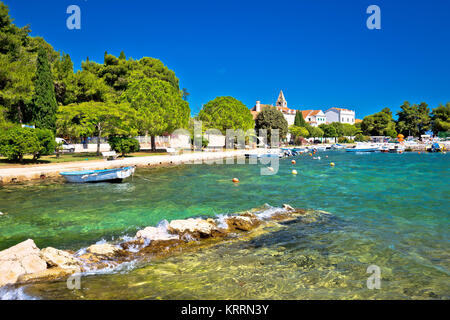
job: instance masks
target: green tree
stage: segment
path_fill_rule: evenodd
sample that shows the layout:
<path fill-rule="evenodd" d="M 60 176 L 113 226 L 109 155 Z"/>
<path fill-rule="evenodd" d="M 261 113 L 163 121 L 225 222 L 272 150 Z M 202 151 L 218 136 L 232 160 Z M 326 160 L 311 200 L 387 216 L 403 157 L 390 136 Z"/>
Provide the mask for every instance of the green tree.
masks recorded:
<path fill-rule="evenodd" d="M 320 138 L 324 136 L 324 131 L 319 127 L 315 127 L 311 126 L 308 128 L 309 134 L 309 136 L 313 138 L 313 139 L 318 138 Z"/>
<path fill-rule="evenodd" d="M 300 127 L 295 125 L 291 125 L 293 126 L 290 126 L 288 131 L 289 131 L 294 138 L 299 137 L 304 137 L 304 138 L 309 136 L 309 131 L 304 127 Z"/>
<path fill-rule="evenodd" d="M 366 116 L 363 120 L 361 124 L 361 129 L 363 134 L 371 136 L 388 136 L 395 137 L 397 133 L 395 129 L 395 123 L 392 117 L 392 113 L 389 108 L 385 108 L 379 112 L 372 115 Z"/>
<path fill-rule="evenodd" d="M 151 136 L 152 151 L 156 151 L 155 136 L 172 133 L 175 129 L 187 128 L 190 114 L 189 104 L 183 100 L 180 91 L 171 86 L 168 82 L 156 79 L 149 79 L 148 78 L 133 81 L 122 96 L 122 100 L 128 102 L 138 113 L 137 123 L 140 132 Z"/>
<path fill-rule="evenodd" d="M 36 128 L 34 131 L 38 140 L 40 145 L 40 149 L 37 152 L 33 153 L 33 160 L 35 160 L 39 158 L 44 155 L 49 155 L 54 153 L 57 146 L 57 142 L 55 140 L 55 136 L 53 132 L 51 130 L 47 129 L 43 129 Z"/>
<path fill-rule="evenodd" d="M 31 113 L 32 122 L 36 125 L 37 128 L 46 128 L 55 131 L 56 129 L 55 125 L 56 121 L 57 104 L 56 100 L 52 74 L 47 54 L 47 53 L 42 46 L 38 51 L 37 65 L 35 81 L 34 80 L 35 92 Z"/>
<path fill-rule="evenodd" d="M 450 130 L 450 102 L 448 102 L 445 106 L 441 104 L 436 108 L 432 110 L 432 129 L 435 134 L 437 134 L 440 132 L 449 132 Z"/>
<path fill-rule="evenodd" d="M 344 136 L 344 127 L 342 123 L 338 122 L 333 122 L 329 125 L 335 128 L 336 133 L 337 137 L 340 137 Z"/>
<path fill-rule="evenodd" d="M 203 121 L 203 126 L 209 129 L 211 128 L 220 130 L 225 135 L 227 129 L 231 129 L 236 130 L 241 129 L 245 132 L 250 129 L 254 129 L 254 124 L 253 117 L 249 109 L 240 101 L 232 97 L 227 96 L 225 97 L 218 97 L 206 103 L 200 111 L 198 117 L 199 120 Z"/>
<path fill-rule="evenodd" d="M 401 107 L 401 111 L 397 113 L 398 117 L 397 124 L 397 131 L 402 134 L 406 136 L 415 136 L 417 137 L 423 134 L 431 128 L 431 124 L 430 111 L 427 104 L 423 102 L 418 105 L 414 104 L 410 106 L 410 103 L 406 101 Z"/>
<path fill-rule="evenodd" d="M 298 127 L 305 127 L 305 128 L 310 125 L 304 120 L 302 112 L 299 109 L 296 113 L 294 121 L 294 125 Z"/>
<path fill-rule="evenodd" d="M 54 62 L 58 55 L 49 44 L 39 37 L 29 37 L 31 31 L 28 25 L 20 28 L 13 24 L 9 14 L 8 8 L 4 3 L 0 1 L 0 105 L 6 109 L 8 119 L 13 122 L 28 123 L 30 120 L 30 111 L 32 104 L 34 89 L 33 78 L 35 77 L 36 67 L 37 53 L 40 48 L 45 50 L 49 59 L 50 63 Z"/>
<path fill-rule="evenodd" d="M 188 89 L 184 88 L 182 89 L 183 95 L 183 100 L 187 101 L 190 94 L 187 90 Z"/>
<path fill-rule="evenodd" d="M 92 136 L 97 136 L 97 155 L 100 155 L 100 146 L 101 138 L 116 135 L 134 135 L 137 133 L 136 124 L 136 111 L 126 103 L 121 104 L 97 102 L 86 102 L 79 104 L 74 104 L 60 107 L 58 113 L 57 125 L 58 129 L 58 135 L 71 137 Z"/>
<path fill-rule="evenodd" d="M 255 128 L 258 134 L 260 129 L 264 129 L 267 130 L 267 138 L 270 145 L 272 138 L 272 130 L 277 129 L 279 130 L 279 137 L 280 141 L 286 138 L 288 130 L 288 124 L 286 120 L 281 112 L 275 108 L 271 107 L 265 107 L 257 116 L 255 120 Z"/>
<path fill-rule="evenodd" d="M 359 131 L 357 127 L 355 125 L 344 123 L 343 125 L 342 123 L 343 136 L 347 137 L 351 137 L 355 135 Z"/>
<path fill-rule="evenodd" d="M 319 125 L 319 127 L 323 132 L 323 136 L 327 138 L 335 138 L 335 142 L 336 140 L 336 139 L 339 135 L 336 129 L 336 126 L 331 124 L 323 124 Z"/>
<path fill-rule="evenodd" d="M 113 96 L 112 90 L 105 82 L 102 78 L 98 78 L 94 73 L 83 70 L 76 73 L 74 77 L 74 84 L 68 86 L 68 96 L 73 98 L 65 102 L 75 99 L 73 100 L 78 103 L 93 101 L 100 102 L 114 101 L 115 99 Z"/>
<path fill-rule="evenodd" d="M 63 105 L 72 103 L 77 102 L 75 94 L 75 90 L 76 82 L 73 70 L 73 64 L 69 54 L 62 53 L 59 59 L 54 63 L 53 68 L 54 79 L 55 89 L 55 93 L 56 99 L 58 104 Z"/>

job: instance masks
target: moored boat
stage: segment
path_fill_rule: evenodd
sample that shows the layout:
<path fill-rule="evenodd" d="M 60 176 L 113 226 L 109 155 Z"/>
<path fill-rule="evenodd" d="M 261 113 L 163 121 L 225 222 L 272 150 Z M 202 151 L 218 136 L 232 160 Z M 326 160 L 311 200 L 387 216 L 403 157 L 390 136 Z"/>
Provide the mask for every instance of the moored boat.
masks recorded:
<path fill-rule="evenodd" d="M 378 145 L 372 144 L 358 143 L 356 146 L 349 148 L 344 149 L 348 152 L 373 152 L 380 151 L 380 147 Z"/>
<path fill-rule="evenodd" d="M 403 146 L 399 145 L 396 145 L 391 148 L 389 148 L 389 153 L 403 153 L 405 149 Z"/>
<path fill-rule="evenodd" d="M 124 167 L 112 169 L 98 170 L 73 171 L 71 172 L 60 172 L 60 176 L 61 175 L 69 182 L 76 183 L 99 182 L 120 182 L 125 179 L 133 175 L 135 171 L 135 167 L 133 166 L 128 167 Z"/>
<path fill-rule="evenodd" d="M 334 144 L 330 147 L 332 148 L 330 149 L 337 150 L 345 149 L 345 146 L 340 144 L 336 144 L 338 143 Z"/>

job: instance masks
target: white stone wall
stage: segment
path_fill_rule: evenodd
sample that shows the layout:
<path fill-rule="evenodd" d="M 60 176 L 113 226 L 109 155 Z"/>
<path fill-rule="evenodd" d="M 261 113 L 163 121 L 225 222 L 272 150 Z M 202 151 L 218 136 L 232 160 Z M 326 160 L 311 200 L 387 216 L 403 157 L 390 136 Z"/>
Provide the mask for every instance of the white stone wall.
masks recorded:
<path fill-rule="evenodd" d="M 332 109 L 325 111 L 326 121 L 329 123 L 335 122 L 339 122 L 339 115 L 338 110 Z"/>
<path fill-rule="evenodd" d="M 295 120 L 295 114 L 287 114 L 283 113 L 284 117 L 288 123 L 288 126 L 290 126 L 294 124 Z"/>
<path fill-rule="evenodd" d="M 81 144 L 73 144 L 75 147 L 75 153 L 79 153 L 88 152 L 90 153 L 97 152 L 97 144 L 89 144 L 85 145 Z M 107 143 L 101 143 L 100 146 L 100 152 L 107 152 L 111 150 L 110 145 Z M 87 148 L 84 147 L 86 146 Z"/>

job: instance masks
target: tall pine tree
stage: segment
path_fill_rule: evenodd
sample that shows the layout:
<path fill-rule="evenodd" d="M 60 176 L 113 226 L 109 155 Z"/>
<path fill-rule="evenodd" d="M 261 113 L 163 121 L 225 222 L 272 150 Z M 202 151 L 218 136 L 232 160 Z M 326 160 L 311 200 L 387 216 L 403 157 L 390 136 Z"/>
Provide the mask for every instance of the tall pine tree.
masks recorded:
<path fill-rule="evenodd" d="M 296 113 L 294 123 L 295 126 L 302 127 L 307 127 L 307 124 L 303 117 L 302 113 L 299 109 Z"/>
<path fill-rule="evenodd" d="M 47 54 L 44 48 L 40 47 L 38 50 L 36 74 L 34 82 L 35 92 L 31 113 L 31 119 L 37 128 L 46 128 L 51 130 L 54 132 L 56 128 L 55 124 L 56 120 L 57 105 L 53 80 L 50 65 Z"/>

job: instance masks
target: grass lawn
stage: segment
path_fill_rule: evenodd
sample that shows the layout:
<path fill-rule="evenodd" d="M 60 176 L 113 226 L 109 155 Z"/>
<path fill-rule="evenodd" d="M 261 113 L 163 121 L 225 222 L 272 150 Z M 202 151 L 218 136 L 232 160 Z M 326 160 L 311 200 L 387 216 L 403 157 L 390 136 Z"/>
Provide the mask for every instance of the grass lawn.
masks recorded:
<path fill-rule="evenodd" d="M 101 160 L 104 158 L 101 155 L 97 156 L 95 152 L 93 153 L 67 153 L 61 154 L 59 158 L 55 155 L 42 156 L 41 158 L 34 162 L 31 155 L 27 156 L 24 156 L 24 161 L 22 164 L 13 162 L 3 157 L 0 157 L 0 168 L 9 167 L 14 167 L 28 165 L 44 164 L 55 163 L 59 163 L 80 161 Z M 145 151 L 141 152 L 138 152 L 126 155 L 126 157 L 139 157 L 161 155 L 165 155 L 168 153 L 162 152 L 156 152 Z"/>

